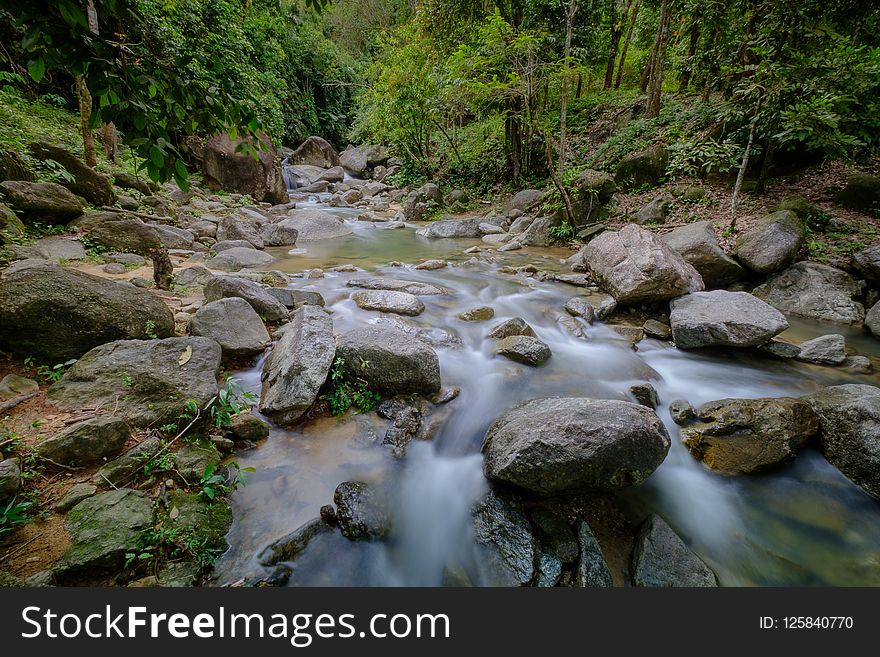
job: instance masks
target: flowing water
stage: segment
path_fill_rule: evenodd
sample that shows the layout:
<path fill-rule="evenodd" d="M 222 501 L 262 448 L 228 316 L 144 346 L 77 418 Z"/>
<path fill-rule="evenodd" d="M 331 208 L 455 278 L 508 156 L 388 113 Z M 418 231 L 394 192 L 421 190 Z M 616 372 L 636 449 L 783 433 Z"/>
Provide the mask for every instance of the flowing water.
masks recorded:
<path fill-rule="evenodd" d="M 462 339 L 459 348 L 437 348 L 444 387 L 461 387 L 461 396 L 443 408 L 445 421 L 433 442 L 412 442 L 405 459 L 396 461 L 381 444 L 385 423 L 373 413 L 315 420 L 289 430 L 276 427 L 261 447 L 236 455 L 239 464 L 256 468 L 248 484 L 233 495 L 234 523 L 228 537 L 231 549 L 217 565 L 220 583 L 229 583 L 261 571 L 255 559 L 264 546 L 317 516 L 321 506 L 330 503 L 337 484 L 351 479 L 383 486 L 394 500 L 395 532 L 388 542 L 350 542 L 337 532 L 319 537 L 296 562 L 292 585 L 442 585 L 447 564 L 480 562 L 469 534 L 469 509 L 487 488 L 481 469 L 480 445 L 485 431 L 494 418 L 520 400 L 553 395 L 627 399 L 628 386 L 650 380 L 662 401 L 658 411 L 673 440 L 668 457 L 644 485 L 619 494 L 620 505 L 639 517 L 650 511 L 659 512 L 713 569 L 723 585 L 880 585 L 880 506 L 845 478 L 812 448 L 804 448 L 792 462 L 760 476 L 726 477 L 712 473 L 688 454 L 666 409 L 670 400 L 686 399 L 693 405 L 728 397 L 800 396 L 827 385 L 851 382 L 878 384 L 877 377 L 731 352 L 681 352 L 665 342 L 647 339 L 637 349 L 606 324 L 583 325 L 587 340 L 563 333 L 553 317 L 580 288 L 500 273 L 501 266 L 533 263 L 541 270 L 566 271 L 560 260 L 571 253 L 555 248 L 495 254 L 495 262 L 477 261 L 462 252 L 480 240 L 428 240 L 415 235 L 415 225 L 392 231 L 381 223 L 357 222 L 357 210 L 325 208 L 344 217 L 355 233 L 347 237 L 304 244 L 305 250 L 274 249 L 277 269 L 292 273 L 321 267 L 325 278 L 295 280 L 291 287 L 321 292 L 326 299 L 337 333 L 379 319 L 379 314 L 356 308 L 346 281 L 366 274 L 329 271 L 335 265 L 353 264 L 372 275 L 442 284 L 456 291 L 453 297 L 420 297 L 427 310 L 412 321 L 424 327 L 452 331 Z M 524 318 L 553 350 L 551 360 L 537 369 L 494 358 L 485 333 L 494 323 L 517 316 Z M 844 328 L 794 320 L 788 336 L 798 341 Z M 479 305 L 492 305 L 496 316 L 491 322 L 463 322 L 455 315 Z M 879 352 L 873 339 L 850 330 L 847 344 L 873 358 Z M 236 376 L 245 387 L 259 394 L 262 360 Z M 437 271 L 417 271 L 410 266 L 429 258 L 449 259 L 451 266 Z M 399 259 L 409 266 L 388 266 Z"/>

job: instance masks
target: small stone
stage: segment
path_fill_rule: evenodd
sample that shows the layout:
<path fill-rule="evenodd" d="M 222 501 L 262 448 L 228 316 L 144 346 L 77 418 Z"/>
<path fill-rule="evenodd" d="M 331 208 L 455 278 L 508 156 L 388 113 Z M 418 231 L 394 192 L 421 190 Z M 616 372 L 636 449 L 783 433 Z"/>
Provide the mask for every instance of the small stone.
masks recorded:
<path fill-rule="evenodd" d="M 590 324 L 593 322 L 595 312 L 593 306 L 583 297 L 573 297 L 564 305 L 564 310 L 573 316 L 582 318 Z"/>
<path fill-rule="evenodd" d="M 669 405 L 669 409 L 670 415 L 674 422 L 679 425 L 683 425 L 696 417 L 695 411 L 691 404 L 685 400 L 674 400 Z"/>
<path fill-rule="evenodd" d="M 55 510 L 60 513 L 66 512 L 85 499 L 91 497 L 97 493 L 97 486 L 86 483 L 77 483 L 67 493 L 55 506 Z"/>
<path fill-rule="evenodd" d="M 126 270 L 124 265 L 119 263 L 110 263 L 103 266 L 102 270 L 104 273 L 116 275 L 120 274 L 124 274 Z"/>
<path fill-rule="evenodd" d="M 496 354 L 522 364 L 533 366 L 539 366 L 548 360 L 552 354 L 548 345 L 535 337 L 517 335 L 505 338 L 499 341 L 495 350 Z"/>
<path fill-rule="evenodd" d="M 33 379 L 19 376 L 11 372 L 0 380 L 0 400 L 36 393 L 39 389 L 37 382 Z"/>
<path fill-rule="evenodd" d="M 649 383 L 644 383 L 631 386 L 629 389 L 630 394 L 632 394 L 637 403 L 655 410 L 659 403 L 658 393 L 654 387 Z"/>
<path fill-rule="evenodd" d="M 473 308 L 462 312 L 458 314 L 458 318 L 463 321 L 473 322 L 478 321 L 486 321 L 493 318 L 495 313 L 493 308 L 485 306 L 481 307 Z"/>
<path fill-rule="evenodd" d="M 642 325 L 646 335 L 650 337 L 667 340 L 671 337 L 672 333 L 671 328 L 669 325 L 654 319 L 649 319 Z"/>
<path fill-rule="evenodd" d="M 846 358 L 846 348 L 844 336 L 839 334 L 829 334 L 801 343 L 799 353 L 796 359 L 810 363 L 824 365 L 838 365 L 843 363 Z"/>
<path fill-rule="evenodd" d="M 873 369 L 871 361 L 868 357 L 861 355 L 848 356 L 842 365 L 842 367 L 851 371 L 859 373 L 870 373 Z"/>
<path fill-rule="evenodd" d="M 414 269 L 419 270 L 435 270 L 442 269 L 447 267 L 447 262 L 444 260 L 436 259 L 432 259 L 423 262 L 415 266 Z"/>
<path fill-rule="evenodd" d="M 580 555 L 575 576 L 575 584 L 579 587 L 611 587 L 613 583 L 610 571 L 605 560 L 600 547 L 588 523 L 579 520 L 577 531 L 578 542 L 580 549 Z"/>
<path fill-rule="evenodd" d="M 503 322 L 497 325 L 490 330 L 487 337 L 491 339 L 501 340 L 513 336 L 528 336 L 535 337 L 535 333 L 531 326 L 526 323 L 524 319 L 517 317 Z"/>
<path fill-rule="evenodd" d="M 269 425 L 248 411 L 231 416 L 230 421 L 229 431 L 236 439 L 242 440 L 258 441 L 269 436 Z"/>
<path fill-rule="evenodd" d="M 771 341 L 757 347 L 758 351 L 780 359 L 790 359 L 798 357 L 801 350 L 800 346 L 777 339 Z"/>

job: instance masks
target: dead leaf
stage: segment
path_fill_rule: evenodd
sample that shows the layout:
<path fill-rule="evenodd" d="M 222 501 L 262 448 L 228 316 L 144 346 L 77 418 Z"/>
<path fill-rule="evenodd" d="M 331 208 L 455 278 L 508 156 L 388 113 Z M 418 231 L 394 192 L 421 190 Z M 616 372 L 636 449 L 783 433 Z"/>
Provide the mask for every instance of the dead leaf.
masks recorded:
<path fill-rule="evenodd" d="M 178 517 L 180 513 L 179 509 L 175 506 L 176 507 L 173 507 L 169 513 L 169 517 L 172 521 Z"/>
<path fill-rule="evenodd" d="M 182 366 L 188 363 L 192 356 L 192 346 L 187 346 L 181 355 L 178 360 L 179 365 Z"/>

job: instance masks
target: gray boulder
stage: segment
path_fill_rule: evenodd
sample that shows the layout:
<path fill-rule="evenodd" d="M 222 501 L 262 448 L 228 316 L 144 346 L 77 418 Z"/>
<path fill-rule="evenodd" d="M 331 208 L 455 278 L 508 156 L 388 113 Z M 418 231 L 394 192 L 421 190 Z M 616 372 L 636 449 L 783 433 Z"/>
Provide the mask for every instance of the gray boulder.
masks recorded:
<path fill-rule="evenodd" d="M 488 430 L 483 442 L 484 468 L 487 477 L 542 494 L 555 494 L 587 489 L 613 489 L 641 483 L 662 463 L 671 444 L 664 425 L 652 410 L 630 402 L 581 398 L 548 398 L 532 400 L 518 405 L 498 417 Z"/>
<path fill-rule="evenodd" d="M 331 144 L 322 138 L 317 136 L 310 136 L 287 158 L 288 164 L 305 164 L 319 167 L 327 169 L 333 167 L 338 167 L 340 164 L 340 158 Z"/>
<path fill-rule="evenodd" d="M 621 304 L 654 303 L 703 289 L 703 282 L 699 273 L 678 254 L 653 234 L 631 223 L 617 232 L 606 232 L 593 239 L 584 249 L 584 259 L 591 272 L 607 291 Z"/>
<path fill-rule="evenodd" d="M 802 222 L 793 211 L 779 211 L 763 217 L 755 227 L 745 233 L 737 240 L 736 255 L 745 266 L 753 271 L 765 274 L 778 272 L 792 264 L 805 241 L 805 232 Z"/>
<path fill-rule="evenodd" d="M 294 246 L 298 238 L 299 233 L 297 229 L 288 225 L 279 224 L 266 224 L 261 228 L 260 235 L 265 247 L 282 246 Z"/>
<path fill-rule="evenodd" d="M 344 359 L 346 375 L 354 379 L 364 379 L 369 390 L 388 397 L 400 394 L 412 394 L 431 395 L 439 392 L 441 385 L 439 359 L 433 349 L 409 334 L 395 328 L 370 325 L 354 329 L 340 336 L 338 340 L 336 355 Z"/>
<path fill-rule="evenodd" d="M 578 522 L 577 531 L 578 544 L 580 553 L 575 574 L 575 585 L 579 587 L 609 587 L 613 585 L 611 574 L 606 561 L 596 538 L 587 522 L 582 520 Z"/>
<path fill-rule="evenodd" d="M 372 277 L 368 278 L 360 278 L 350 279 L 346 285 L 350 287 L 355 287 L 370 290 L 386 290 L 402 292 L 418 296 L 447 295 L 452 294 L 452 290 L 442 287 L 426 283 L 386 278 Z"/>
<path fill-rule="evenodd" d="M 72 177 L 72 180 L 65 180 L 62 184 L 75 194 L 84 198 L 90 203 L 96 206 L 111 205 L 117 200 L 108 175 L 101 173 L 90 167 L 72 153 L 62 148 L 46 143 L 38 142 L 30 145 L 31 154 L 38 160 L 52 160 L 63 166 Z"/>
<path fill-rule="evenodd" d="M 0 501 L 4 501 L 17 495 L 21 487 L 21 472 L 17 458 L 10 458 L 0 461 Z"/>
<path fill-rule="evenodd" d="M 248 220 L 239 216 L 228 215 L 223 217 L 217 227 L 216 238 L 218 241 L 233 240 L 243 240 L 248 242 L 258 249 L 264 248 L 264 241 L 256 227 Z"/>
<path fill-rule="evenodd" d="M 120 452 L 132 434 L 125 421 L 116 416 L 99 416 L 70 426 L 59 434 L 44 441 L 37 446 L 37 452 L 42 457 L 63 465 L 82 466 L 101 461 Z"/>
<path fill-rule="evenodd" d="M 846 346 L 844 336 L 839 334 L 828 334 L 801 343 L 797 359 L 806 362 L 823 365 L 842 365 L 846 359 Z"/>
<path fill-rule="evenodd" d="M 388 535 L 391 529 L 391 515 L 389 511 L 387 502 L 376 488 L 365 483 L 348 481 L 339 484 L 334 492 L 334 503 L 336 507 L 336 517 L 341 533 L 350 540 L 364 540 L 381 539 Z"/>
<path fill-rule="evenodd" d="M 352 299 L 360 309 L 394 313 L 407 316 L 415 316 L 421 314 L 425 309 L 425 304 L 414 295 L 404 292 L 385 290 L 362 290 L 352 295 Z"/>
<path fill-rule="evenodd" d="M 122 486 L 126 485 L 139 475 L 143 474 L 145 464 L 149 463 L 164 447 L 164 442 L 155 434 L 148 437 L 113 460 L 101 467 L 92 479 L 93 483 L 101 487 L 112 486 Z"/>
<path fill-rule="evenodd" d="M 543 191 L 535 189 L 526 189 L 518 192 L 510 199 L 505 203 L 504 207 L 505 213 L 515 209 L 525 213 L 531 208 L 541 202 L 545 195 Z"/>
<path fill-rule="evenodd" d="M 785 313 L 819 320 L 858 325 L 864 321 L 865 311 L 860 300 L 863 288 L 863 283 L 844 271 L 822 264 L 811 262 L 800 262 L 773 276 L 766 282 L 753 290 L 753 294 Z"/>
<path fill-rule="evenodd" d="M 271 295 L 258 283 L 240 278 L 228 276 L 216 276 L 205 285 L 204 292 L 205 302 L 208 303 L 225 298 L 236 297 L 242 298 L 250 304 L 260 317 L 269 322 L 281 321 L 287 319 L 289 313 L 286 307 Z"/>
<path fill-rule="evenodd" d="M 174 334 L 173 314 L 160 299 L 149 292 L 124 283 L 119 283 L 44 261 L 37 261 L 31 265 L 14 271 L 7 270 L 0 278 L 0 348 L 35 356 L 52 364 L 78 357 L 93 347 L 115 340 L 132 338 L 145 339 L 151 334 L 165 338 Z"/>
<path fill-rule="evenodd" d="M 498 497 L 490 491 L 473 507 L 472 516 L 474 537 L 484 565 L 485 584 L 496 586 L 524 586 L 531 583 L 535 575 L 535 564 L 538 546 L 528 521 L 525 516 L 507 502 Z"/>
<path fill-rule="evenodd" d="M 573 213 L 577 224 L 582 226 L 590 222 L 604 218 L 607 214 L 607 207 L 617 189 L 617 185 L 611 175 L 597 170 L 587 169 L 579 174 L 574 183 L 571 195 Z"/>
<path fill-rule="evenodd" d="M 615 181 L 619 187 L 627 190 L 636 189 L 646 186 L 655 186 L 662 180 L 665 175 L 669 157 L 669 151 L 665 147 L 655 144 L 640 152 L 630 154 L 623 158 L 619 164 L 615 176 Z"/>
<path fill-rule="evenodd" d="M 781 312 L 747 292 L 729 292 L 722 289 L 706 292 L 698 292 L 680 297 L 671 302 L 670 321 L 673 339 L 678 348 L 687 349 L 716 346 L 750 347 L 761 345 L 790 326 Z"/>
<path fill-rule="evenodd" d="M 23 181 L 0 181 L 0 192 L 5 198 L 5 203 L 18 213 L 19 218 L 26 224 L 61 225 L 67 224 L 84 213 L 84 207 L 78 198 L 64 187 L 55 183 L 35 183 Z"/>
<path fill-rule="evenodd" d="M 238 150 L 246 139 L 240 137 L 232 141 L 225 133 L 209 139 L 202 151 L 202 168 L 206 185 L 212 189 L 221 189 L 251 196 L 255 201 L 275 204 L 287 202 L 289 198 L 281 171 L 277 151 L 267 135 L 260 135 L 259 142 L 252 138 L 248 138 L 249 146 L 256 151 L 256 157 L 250 152 Z"/>
<path fill-rule="evenodd" d="M 717 587 L 717 580 L 715 574 L 658 515 L 653 515 L 642 525 L 637 538 L 633 558 L 632 569 L 634 585 L 642 587 Z"/>
<path fill-rule="evenodd" d="M 707 288 L 723 287 L 742 279 L 745 273 L 742 267 L 724 252 L 717 242 L 711 222 L 703 221 L 679 227 L 662 237 L 663 241 L 680 255 L 700 273 Z"/>
<path fill-rule="evenodd" d="M 356 176 L 362 176 L 368 169 L 385 163 L 388 158 L 382 145 L 362 145 L 357 147 L 349 147 L 339 155 L 340 164 L 347 171 Z"/>
<path fill-rule="evenodd" d="M 880 288 L 880 243 L 869 246 L 869 247 L 863 250 L 857 252 L 852 255 L 852 265 L 870 285 L 876 288 Z"/>
<path fill-rule="evenodd" d="M 495 353 L 499 355 L 519 363 L 534 366 L 541 365 L 551 357 L 551 351 L 548 345 L 535 337 L 517 335 L 501 339 L 495 346 Z"/>
<path fill-rule="evenodd" d="M 262 352 L 271 342 L 270 337 L 262 321 L 250 304 L 242 298 L 231 297 L 204 304 L 193 316 L 190 326 L 192 335 L 213 338 L 220 346 L 225 356 L 247 356 Z"/>
<path fill-rule="evenodd" d="M 633 222 L 639 225 L 652 224 L 663 224 L 671 211 L 673 207 L 673 201 L 670 196 L 664 194 L 654 199 L 640 209 L 636 214 Z"/>
<path fill-rule="evenodd" d="M 501 217 L 475 217 L 467 219 L 448 219 L 433 221 L 416 231 L 417 235 L 429 238 L 441 239 L 446 238 L 478 238 L 482 236 L 480 225 L 484 224 L 499 225 L 504 221 Z"/>
<path fill-rule="evenodd" d="M 274 261 L 274 257 L 269 254 L 254 248 L 233 247 L 225 250 L 216 256 L 207 261 L 207 264 L 210 269 L 223 271 L 238 271 L 244 268 L 266 267 Z"/>
<path fill-rule="evenodd" d="M 341 217 L 322 210 L 314 209 L 305 209 L 292 211 L 287 217 L 277 224 L 285 229 L 293 229 L 297 231 L 297 241 L 301 243 L 342 237 L 352 234 L 352 229 L 348 227 Z"/>
<path fill-rule="evenodd" d="M 291 315 L 291 321 L 264 364 L 262 375 L 262 389 L 259 410 L 279 424 L 293 424 L 314 404 L 321 387 L 325 382 L 334 358 L 335 350 L 332 319 L 320 306 L 304 305 Z"/>
<path fill-rule="evenodd" d="M 83 242 L 77 239 L 59 236 L 51 236 L 34 241 L 26 245 L 19 245 L 11 247 L 12 254 L 20 258 L 32 258 L 56 261 L 85 260 L 87 256 Z"/>
<path fill-rule="evenodd" d="M 502 322 L 494 326 L 489 332 L 487 336 L 489 339 L 502 340 L 514 336 L 525 336 L 536 337 L 534 330 L 524 319 L 517 317 Z"/>
<path fill-rule="evenodd" d="M 102 246 L 111 251 L 136 253 L 146 256 L 153 250 L 166 248 L 155 227 L 136 219 L 106 220 L 95 224 L 88 232 L 87 236 L 89 241 Z"/>
<path fill-rule="evenodd" d="M 149 426 L 161 421 L 168 422 L 176 420 L 184 410 L 188 400 L 194 400 L 201 406 L 217 393 L 217 374 L 221 359 L 221 347 L 212 339 L 201 337 L 182 337 L 160 340 L 121 340 L 96 347 L 81 357 L 48 392 L 48 400 L 64 410 L 78 410 L 84 408 L 115 408 L 118 415 L 136 426 Z"/>
<path fill-rule="evenodd" d="M 865 320 L 865 325 L 875 337 L 880 337 L 880 302 L 873 305 L 866 315 Z"/>

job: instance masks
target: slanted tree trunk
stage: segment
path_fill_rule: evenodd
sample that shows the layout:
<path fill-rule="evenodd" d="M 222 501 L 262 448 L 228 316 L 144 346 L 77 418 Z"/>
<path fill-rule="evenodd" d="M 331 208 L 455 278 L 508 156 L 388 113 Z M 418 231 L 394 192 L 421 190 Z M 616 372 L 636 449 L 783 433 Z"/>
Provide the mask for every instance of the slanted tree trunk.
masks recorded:
<path fill-rule="evenodd" d="M 640 90 L 642 93 L 646 93 L 653 74 L 653 69 L 657 51 L 659 34 L 659 32 L 652 45 L 649 56 L 642 73 L 640 81 Z"/>
<path fill-rule="evenodd" d="M 763 97 L 760 98 L 750 126 L 749 136 L 737 177 L 731 201 L 731 216 L 730 231 L 735 230 L 737 216 L 736 212 L 738 200 L 744 180 L 755 138 L 759 117 L 763 102 Z"/>
<path fill-rule="evenodd" d="M 623 20 L 620 19 L 618 13 L 618 0 L 610 0 L 610 48 L 603 88 L 605 90 L 610 89 L 613 83 L 614 71 L 614 67 L 619 48 L 621 35 L 623 30 L 623 21 L 625 21 L 629 5 L 625 5 L 623 9 Z"/>
<path fill-rule="evenodd" d="M 564 51 L 564 59 L 560 114 L 560 129 L 558 175 L 561 181 L 564 174 L 567 148 L 567 113 L 568 105 L 570 57 L 574 15 L 577 11 L 577 0 L 569 0 L 567 8 L 562 0 L 559 1 L 566 17 L 566 33 Z M 548 168 L 552 169 L 552 162 L 548 162 Z"/>
<path fill-rule="evenodd" d="M 614 88 L 618 89 L 621 84 L 628 48 L 632 38 L 634 27 L 635 26 L 642 0 L 635 0 L 631 18 L 630 18 L 626 36 L 624 40 L 620 55 L 616 78 Z"/>
<path fill-rule="evenodd" d="M 777 145 L 777 139 L 770 138 L 766 146 L 761 171 L 757 183 L 757 192 L 762 193 L 764 192 L 770 169 Z"/>
<path fill-rule="evenodd" d="M 679 93 L 684 93 L 688 90 L 695 65 L 697 49 L 700 36 L 700 18 L 699 10 L 696 10 L 694 15 L 691 21 L 689 33 L 689 44 L 687 62 L 680 77 Z"/>
<path fill-rule="evenodd" d="M 94 142 L 94 137 L 91 127 L 92 98 L 86 82 L 83 76 L 79 75 L 75 79 L 79 107 L 81 131 L 83 142 L 84 162 L 90 167 L 94 168 L 97 164 Z"/>
<path fill-rule="evenodd" d="M 659 116 L 661 104 L 661 96 L 667 47 L 669 38 L 670 11 L 669 0 L 663 0 L 661 7 L 661 15 L 656 44 L 656 50 L 651 73 L 648 94 L 648 101 L 646 113 L 647 117 L 651 118 Z"/>

